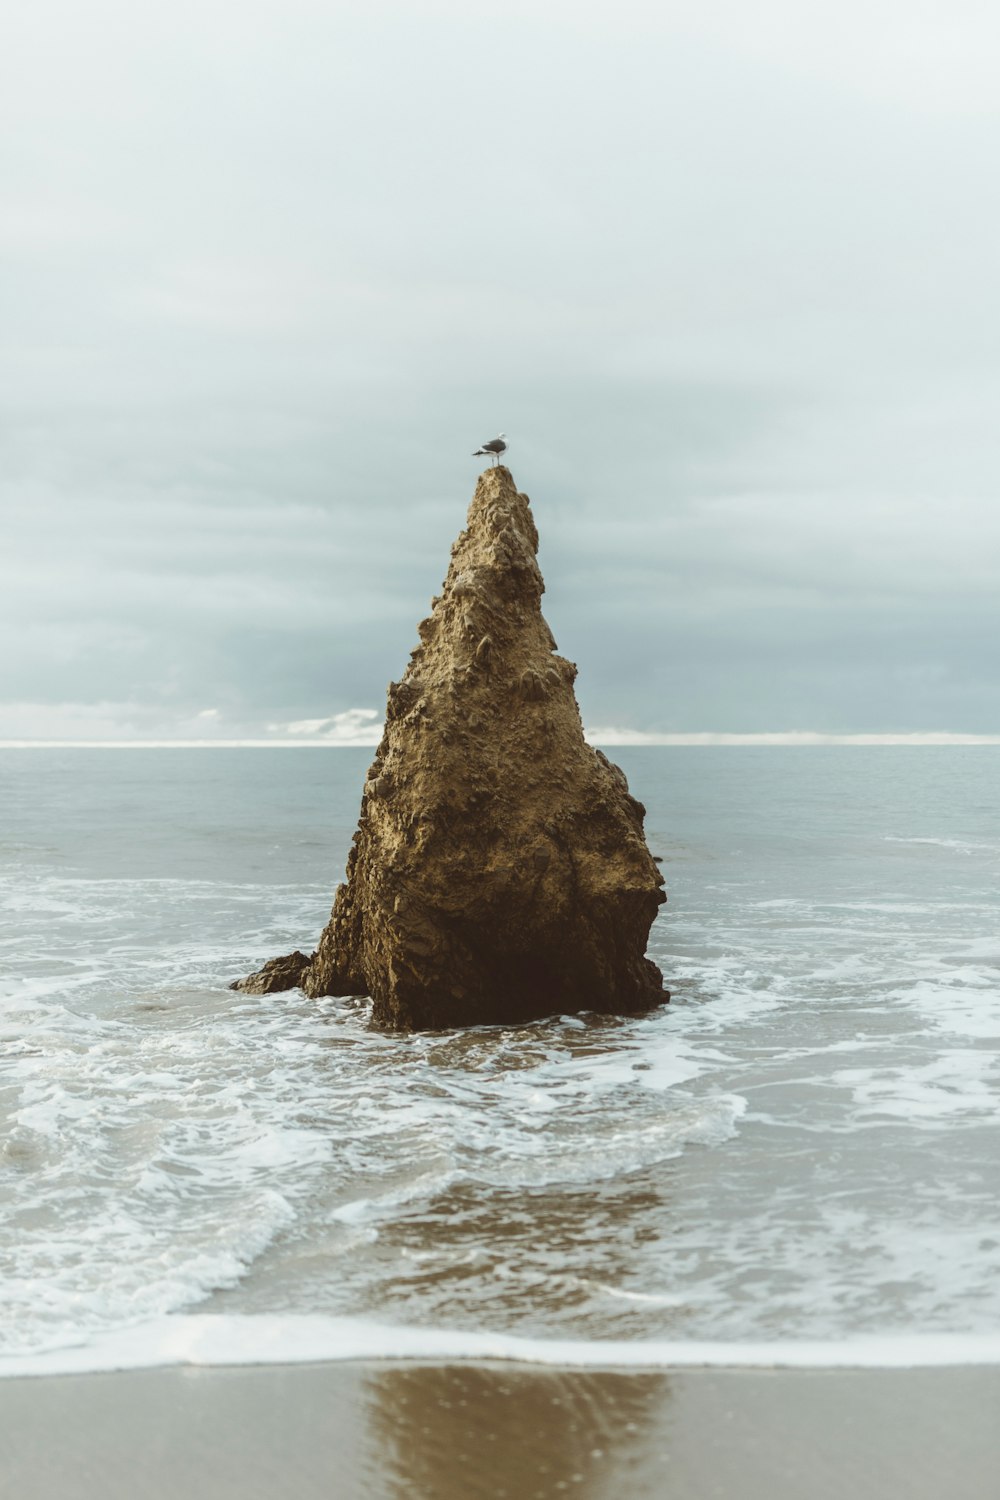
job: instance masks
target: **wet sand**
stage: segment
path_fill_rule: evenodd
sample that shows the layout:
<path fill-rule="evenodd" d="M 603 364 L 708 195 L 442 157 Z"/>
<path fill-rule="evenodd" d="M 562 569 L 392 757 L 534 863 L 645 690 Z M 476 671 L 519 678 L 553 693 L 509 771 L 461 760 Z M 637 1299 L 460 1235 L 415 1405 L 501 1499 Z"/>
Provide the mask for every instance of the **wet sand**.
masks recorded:
<path fill-rule="evenodd" d="M 35 1500 L 60 1495 L 76 1500 L 173 1500 L 258 1500 L 290 1496 L 300 1500 L 549 1500 L 566 1494 L 594 1500 L 641 1500 L 676 1496 L 678 1500 L 841 1500 L 938 1499 L 979 1500 L 996 1492 L 1000 1464 L 1000 1369 L 631 1372 L 550 1370 L 514 1365 L 397 1365 L 372 1363 L 229 1369 L 176 1369 L 0 1381 L 0 1495 Z"/>

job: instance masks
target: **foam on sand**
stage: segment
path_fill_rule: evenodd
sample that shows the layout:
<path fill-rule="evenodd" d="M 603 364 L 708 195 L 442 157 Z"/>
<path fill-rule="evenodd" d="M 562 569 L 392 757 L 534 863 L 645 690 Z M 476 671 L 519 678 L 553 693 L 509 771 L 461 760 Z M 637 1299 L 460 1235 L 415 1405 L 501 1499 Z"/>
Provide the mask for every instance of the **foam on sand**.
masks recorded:
<path fill-rule="evenodd" d="M 298 1315 L 216 1316 L 171 1316 L 100 1336 L 82 1345 L 0 1358 L 0 1377 L 41 1376 L 183 1366 L 222 1367 L 363 1361 L 455 1362 L 507 1362 L 559 1368 L 642 1370 L 696 1368 L 788 1369 L 904 1369 L 1000 1365 L 1000 1335 L 871 1336 L 837 1341 L 716 1342 L 712 1341 L 535 1339 L 502 1333 L 389 1326 L 361 1319 Z"/>

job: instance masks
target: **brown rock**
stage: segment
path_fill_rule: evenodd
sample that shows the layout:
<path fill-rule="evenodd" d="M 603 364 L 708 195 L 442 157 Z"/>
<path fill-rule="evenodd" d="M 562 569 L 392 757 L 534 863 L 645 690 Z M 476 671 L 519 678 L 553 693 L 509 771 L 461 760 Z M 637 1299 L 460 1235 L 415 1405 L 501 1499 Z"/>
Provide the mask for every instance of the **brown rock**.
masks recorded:
<path fill-rule="evenodd" d="M 401 681 L 389 686 L 384 736 L 366 780 L 359 825 L 327 927 L 310 961 L 299 954 L 274 961 L 237 986 L 259 993 L 300 983 L 309 995 L 371 994 L 374 1024 L 395 1030 L 517 1022 L 580 1009 L 619 1014 L 644 1009 L 668 999 L 658 968 L 644 956 L 650 925 L 664 897 L 663 880 L 643 838 L 643 806 L 630 796 L 624 773 L 585 742 L 573 689 L 576 666 L 558 656 L 539 607 L 544 584 L 535 559 L 538 537 L 527 496 L 519 493 L 505 466 L 482 474 L 443 587 Z"/>
<path fill-rule="evenodd" d="M 260 995 L 284 991 L 301 985 L 304 972 L 312 961 L 310 957 L 297 950 L 291 954 L 270 960 L 257 972 L 231 984 L 229 988 Z"/>

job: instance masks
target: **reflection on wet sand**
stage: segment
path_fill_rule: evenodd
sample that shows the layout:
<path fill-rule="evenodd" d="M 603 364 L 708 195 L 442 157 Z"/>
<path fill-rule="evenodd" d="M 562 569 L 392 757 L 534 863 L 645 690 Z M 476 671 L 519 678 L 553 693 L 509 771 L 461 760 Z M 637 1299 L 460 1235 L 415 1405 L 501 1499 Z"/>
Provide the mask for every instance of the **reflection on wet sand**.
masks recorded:
<path fill-rule="evenodd" d="M 369 1437 L 373 1472 L 379 1473 L 387 1500 L 474 1500 L 555 1500 L 568 1494 L 592 1500 L 613 1494 L 629 1495 L 628 1474 L 636 1455 L 647 1452 L 653 1431 L 662 1439 L 665 1407 L 670 1399 L 670 1380 L 662 1374 L 634 1374 L 455 1365 L 389 1369 L 366 1376 L 372 1416 Z"/>
<path fill-rule="evenodd" d="M 1 1493 L 23 1500 L 177 1500 L 527 1500 L 735 1500 L 942 1500 L 982 1500 L 996 1494 L 1000 1459 L 1000 1369 L 614 1372 L 606 1370 L 548 1370 L 518 1365 L 344 1364 L 216 1370 L 178 1369 L 0 1381 Z"/>
<path fill-rule="evenodd" d="M 995 1416 L 1000 1391 L 1000 1369 L 734 1371 L 709 1369 L 670 1373 L 546 1370 L 507 1365 L 368 1369 L 364 1391 L 370 1417 L 359 1447 L 367 1500 L 556 1500 L 568 1494 L 598 1500 L 775 1500 L 878 1500 L 902 1494 L 909 1500 L 979 1500 L 994 1493 L 1000 1442 Z"/>
<path fill-rule="evenodd" d="M 444 1326 L 500 1327 L 529 1335 L 560 1334 L 568 1324 L 574 1337 L 632 1338 L 685 1337 L 687 1313 L 682 1298 L 655 1294 L 665 1280 L 656 1260 L 676 1229 L 671 1212 L 669 1163 L 660 1166 L 660 1183 L 642 1174 L 596 1184 L 505 1189 L 493 1184 L 459 1182 L 381 1228 L 376 1242 L 366 1248 L 366 1255 L 381 1271 L 380 1321 L 403 1315 L 415 1305 Z"/>

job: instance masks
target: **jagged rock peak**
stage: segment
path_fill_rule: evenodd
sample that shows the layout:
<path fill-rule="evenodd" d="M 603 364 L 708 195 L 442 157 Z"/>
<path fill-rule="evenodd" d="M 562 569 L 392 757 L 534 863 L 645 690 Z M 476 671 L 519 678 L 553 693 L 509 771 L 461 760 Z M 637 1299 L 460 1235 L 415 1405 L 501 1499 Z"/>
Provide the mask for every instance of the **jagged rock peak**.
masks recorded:
<path fill-rule="evenodd" d="M 536 558 L 538 535 L 528 497 L 518 491 L 508 468 L 498 465 L 480 477 L 441 592 L 418 627 L 419 641 L 400 680 L 388 686 L 385 731 L 364 785 L 359 823 L 333 910 L 315 953 L 278 959 L 236 986 L 261 994 L 300 983 L 309 995 L 371 994 L 374 1023 L 395 1030 L 510 1022 L 587 1009 L 610 1013 L 639 1010 L 667 999 L 659 970 L 644 955 L 649 929 L 661 901 L 663 880 L 642 836 L 644 808 L 630 795 L 624 773 L 585 741 L 573 688 L 577 666 L 559 655 L 540 608 L 544 585 Z"/>

